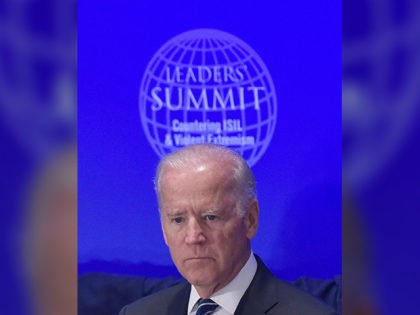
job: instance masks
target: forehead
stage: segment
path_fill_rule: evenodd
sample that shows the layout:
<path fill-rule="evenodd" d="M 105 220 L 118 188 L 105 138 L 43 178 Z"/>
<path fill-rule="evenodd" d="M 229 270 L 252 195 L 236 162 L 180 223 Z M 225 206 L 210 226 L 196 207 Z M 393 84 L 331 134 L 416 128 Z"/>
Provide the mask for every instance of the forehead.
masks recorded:
<path fill-rule="evenodd" d="M 234 164 L 230 161 L 216 161 L 209 161 L 204 163 L 200 163 L 195 165 L 185 165 L 181 167 L 175 167 L 167 166 L 163 168 L 160 175 L 160 179 L 161 183 L 165 184 L 174 180 L 181 180 L 186 179 L 207 182 L 209 181 L 214 182 L 223 183 L 234 180 Z"/>
<path fill-rule="evenodd" d="M 194 167 L 178 169 L 174 168 L 167 168 L 162 171 L 160 179 L 160 197 L 165 199 L 173 197 L 178 198 L 202 196 L 214 196 L 214 194 L 228 194 L 236 190 L 237 184 L 232 167 L 223 167 L 213 164 Z"/>

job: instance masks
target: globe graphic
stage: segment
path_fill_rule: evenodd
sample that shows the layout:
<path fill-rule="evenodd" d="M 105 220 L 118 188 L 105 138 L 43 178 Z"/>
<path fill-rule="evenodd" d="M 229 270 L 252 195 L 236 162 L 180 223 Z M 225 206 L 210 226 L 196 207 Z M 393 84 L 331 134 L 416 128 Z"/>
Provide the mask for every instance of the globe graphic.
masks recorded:
<path fill-rule="evenodd" d="M 184 146 L 197 143 L 213 143 L 230 147 L 242 155 L 252 167 L 264 154 L 273 136 L 277 118 L 277 103 L 274 85 L 268 69 L 257 53 L 246 43 L 237 37 L 225 32 L 213 29 L 197 29 L 180 34 L 171 39 L 158 50 L 150 61 L 143 75 L 139 93 L 139 110 L 144 133 L 156 154 L 161 157 Z"/>

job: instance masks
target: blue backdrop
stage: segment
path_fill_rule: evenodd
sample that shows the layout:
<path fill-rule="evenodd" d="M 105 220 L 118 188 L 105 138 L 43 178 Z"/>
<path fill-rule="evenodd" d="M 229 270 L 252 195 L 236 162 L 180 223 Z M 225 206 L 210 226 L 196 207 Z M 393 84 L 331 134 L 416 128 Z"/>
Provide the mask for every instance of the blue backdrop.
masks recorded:
<path fill-rule="evenodd" d="M 175 274 L 169 253 L 163 241 L 152 182 L 158 158 L 144 135 L 139 116 L 138 93 L 143 72 L 154 54 L 166 41 L 182 32 L 198 28 L 215 28 L 236 35 L 254 48 L 264 61 L 271 74 L 277 92 L 278 108 L 277 124 L 272 141 L 265 154 L 252 168 L 255 173 L 260 204 L 260 227 L 252 247 L 275 273 L 287 279 L 294 279 L 302 275 L 319 278 L 329 278 L 341 272 L 341 1 L 207 1 L 144 1 L 83 1 L 79 3 L 78 75 L 79 185 L 79 272 L 100 271 L 158 276 Z"/>

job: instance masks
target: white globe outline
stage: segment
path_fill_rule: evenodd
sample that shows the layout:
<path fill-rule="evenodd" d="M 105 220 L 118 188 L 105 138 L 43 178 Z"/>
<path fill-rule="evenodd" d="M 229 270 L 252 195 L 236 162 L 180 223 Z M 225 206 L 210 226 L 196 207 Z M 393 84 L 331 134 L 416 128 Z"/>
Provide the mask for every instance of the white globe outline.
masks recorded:
<path fill-rule="evenodd" d="M 154 81 L 157 85 L 165 82 L 162 78 L 166 66 L 171 65 L 176 66 L 191 67 L 215 65 L 221 66 L 228 65 L 247 65 L 246 77 L 242 83 L 205 84 L 203 83 L 194 85 L 187 83 L 182 84 L 173 82 L 169 85 L 171 89 L 178 87 L 196 89 L 220 87 L 227 88 L 248 84 L 255 87 L 258 82 L 266 88 L 265 93 L 260 99 L 260 110 L 255 110 L 256 117 L 249 116 L 249 110 L 255 106 L 254 102 L 245 102 L 245 109 L 226 109 L 213 112 L 221 115 L 224 120 L 229 112 L 232 116 L 240 111 L 240 118 L 244 127 L 240 134 L 244 137 L 249 136 L 249 132 L 255 130 L 255 141 L 254 145 L 229 146 L 243 156 L 252 167 L 265 153 L 273 137 L 277 121 L 277 100 L 275 86 L 269 71 L 262 59 L 248 44 L 234 35 L 216 29 L 195 29 L 180 34 L 170 39 L 159 48 L 148 63 L 143 75 L 139 90 L 139 112 L 143 130 L 148 141 L 155 153 L 161 157 L 180 148 L 176 146 L 166 146 L 161 139 L 160 131 L 173 134 L 169 121 L 182 112 L 182 121 L 189 121 L 188 113 L 202 114 L 202 122 L 213 114 L 203 109 L 181 109 L 178 113 L 165 109 L 166 124 L 157 119 L 158 113 L 154 111 L 148 110 L 148 106 L 154 102 L 147 93 Z M 256 122 L 250 125 L 246 124 L 247 118 L 256 118 Z M 267 113 L 264 119 L 261 113 L 264 109 Z M 223 131 L 222 135 L 232 135 L 232 133 Z M 213 63 L 209 64 L 209 56 L 213 57 Z M 197 56 L 201 57 L 200 62 L 196 62 Z M 262 129 L 267 130 L 262 135 Z M 255 74 L 249 75 L 252 70 Z M 187 58 L 187 63 L 183 60 Z"/>

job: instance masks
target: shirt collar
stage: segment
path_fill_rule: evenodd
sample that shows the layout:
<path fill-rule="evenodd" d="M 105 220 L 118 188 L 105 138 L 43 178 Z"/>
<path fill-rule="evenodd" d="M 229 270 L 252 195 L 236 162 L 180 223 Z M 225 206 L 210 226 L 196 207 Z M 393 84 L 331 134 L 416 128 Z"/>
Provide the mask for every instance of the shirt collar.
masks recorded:
<path fill-rule="evenodd" d="M 256 272 L 257 268 L 257 263 L 252 251 L 251 252 L 250 257 L 246 263 L 232 281 L 224 287 L 209 297 L 211 299 L 222 307 L 233 315 L 242 297 L 249 286 Z M 190 314 L 194 307 L 196 303 L 200 297 L 194 286 L 192 284 L 191 288 L 190 297 L 188 307 L 188 314 Z"/>

